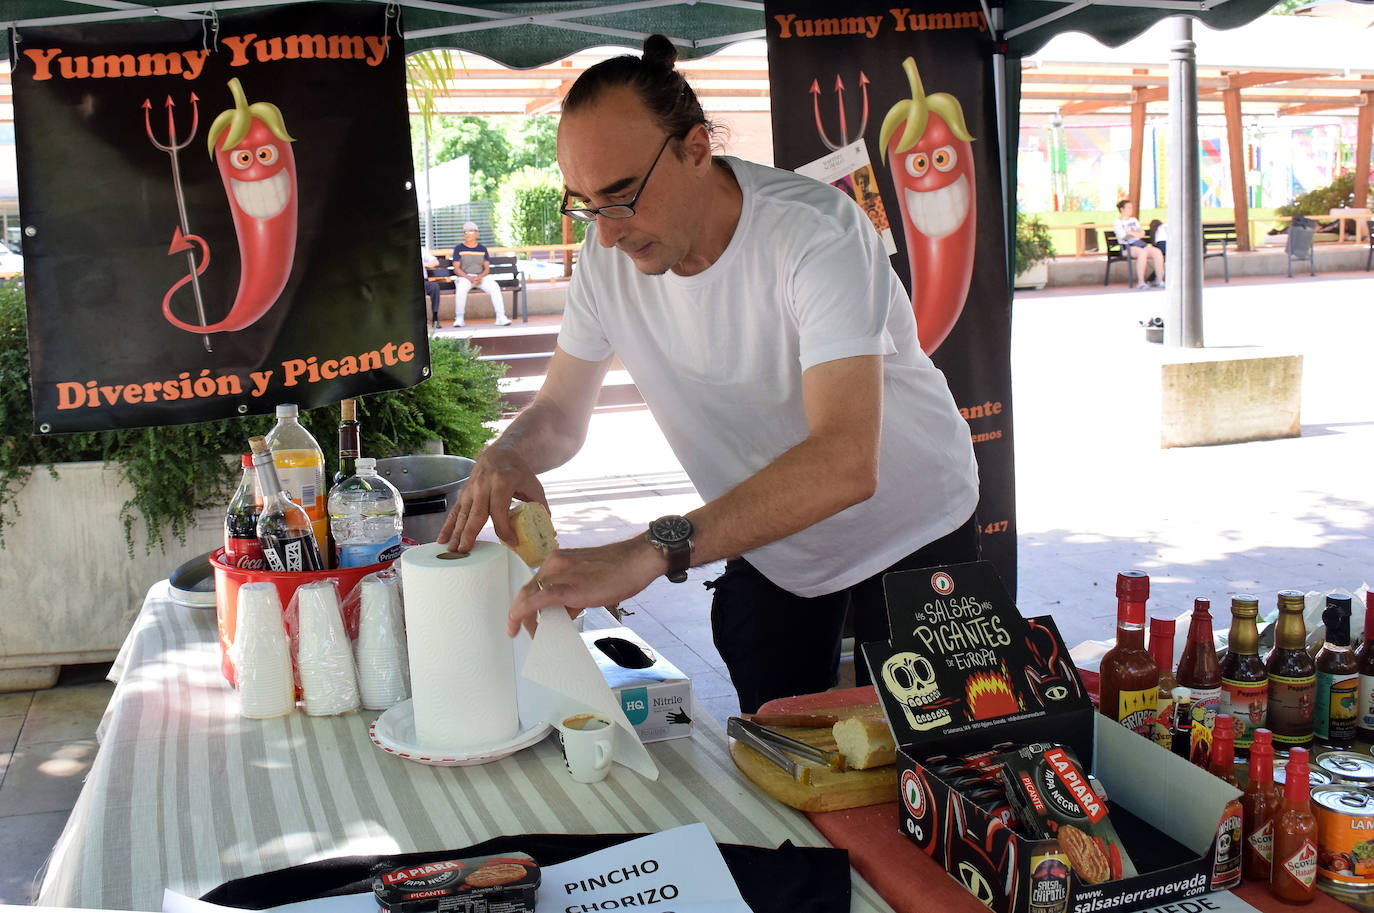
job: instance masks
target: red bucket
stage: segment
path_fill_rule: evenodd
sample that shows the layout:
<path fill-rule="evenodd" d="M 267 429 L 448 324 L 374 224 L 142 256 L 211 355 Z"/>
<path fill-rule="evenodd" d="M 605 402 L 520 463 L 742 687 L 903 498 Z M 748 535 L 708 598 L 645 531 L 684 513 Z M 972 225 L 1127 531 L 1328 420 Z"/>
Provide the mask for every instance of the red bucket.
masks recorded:
<path fill-rule="evenodd" d="M 224 676 L 232 684 L 236 684 L 236 675 L 229 654 L 236 626 L 237 596 L 239 587 L 246 583 L 263 581 L 270 582 L 276 587 L 284 612 L 296 589 L 303 584 L 330 579 L 337 579 L 341 603 L 365 576 L 388 569 L 393 562 L 385 562 L 364 566 L 320 571 L 298 572 L 281 572 L 235 568 L 223 562 L 223 549 L 217 549 L 209 557 L 214 571 L 218 630 L 221 649 L 221 665 Z"/>

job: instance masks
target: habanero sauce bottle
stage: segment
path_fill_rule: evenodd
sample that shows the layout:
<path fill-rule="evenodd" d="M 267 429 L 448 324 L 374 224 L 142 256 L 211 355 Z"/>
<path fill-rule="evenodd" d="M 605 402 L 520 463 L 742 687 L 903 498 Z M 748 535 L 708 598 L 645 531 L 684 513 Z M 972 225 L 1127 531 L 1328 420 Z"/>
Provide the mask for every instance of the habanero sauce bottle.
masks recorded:
<path fill-rule="evenodd" d="M 1190 759 L 1198 766 L 1206 768 L 1210 760 L 1212 728 L 1219 709 L 1222 686 L 1221 673 L 1214 646 L 1209 599 L 1195 598 L 1188 635 L 1177 669 L 1176 677 L 1180 685 L 1189 688 L 1193 701 L 1193 723 Z"/>
<path fill-rule="evenodd" d="M 1367 744 L 1374 743 L 1374 648 L 1370 645 L 1374 635 L 1374 589 L 1366 592 L 1366 606 L 1364 627 L 1358 665 L 1359 679 L 1359 698 L 1356 740 Z"/>
<path fill-rule="evenodd" d="M 1276 898 L 1293 903 L 1307 903 L 1314 899 L 1316 888 L 1317 864 L 1317 826 L 1310 800 L 1308 751 L 1303 748 L 1292 748 L 1285 777 L 1284 801 L 1274 821 L 1273 858 L 1270 879 L 1270 893 Z"/>
<path fill-rule="evenodd" d="M 1303 593 L 1293 590 L 1283 590 L 1278 593 L 1279 616 L 1277 621 L 1275 646 L 1266 657 L 1268 680 L 1267 724 L 1272 733 L 1276 750 L 1311 747 L 1313 740 L 1312 716 L 1315 696 L 1315 664 L 1305 648 L 1306 630 L 1303 614 L 1305 601 Z"/>
<path fill-rule="evenodd" d="M 1258 657 L 1258 633 L 1256 621 L 1258 613 L 1258 598 L 1243 594 L 1232 597 L 1231 605 L 1232 620 L 1228 640 L 1228 649 L 1220 668 L 1222 687 L 1220 711 L 1233 716 L 1236 754 L 1245 758 L 1250 750 L 1253 730 L 1266 725 L 1268 677 L 1264 662 Z"/>
<path fill-rule="evenodd" d="M 1243 813 L 1243 832 L 1244 844 L 1242 860 L 1243 875 L 1247 879 L 1268 883 L 1271 876 L 1274 819 L 1278 812 L 1282 799 L 1281 789 L 1273 778 L 1273 765 L 1274 753 L 1270 731 L 1262 727 L 1254 730 L 1249 761 L 1249 777 L 1241 798 Z"/>
<path fill-rule="evenodd" d="M 1172 748 L 1175 707 L 1172 691 L 1179 685 L 1173 673 L 1173 656 L 1175 619 L 1154 617 L 1150 619 L 1149 650 L 1160 670 L 1157 688 L 1156 714 L 1152 722 L 1151 736 L 1154 741 L 1166 749 Z"/>
<path fill-rule="evenodd" d="M 1099 712 L 1148 739 L 1151 735 L 1152 719 L 1156 711 L 1159 673 L 1156 663 L 1144 647 L 1144 628 L 1149 587 L 1149 576 L 1140 571 L 1128 571 L 1117 574 L 1116 590 L 1118 601 L 1118 614 L 1115 645 L 1100 660 Z"/>
<path fill-rule="evenodd" d="M 1323 619 L 1326 629 L 1325 642 L 1315 657 L 1316 676 L 1313 718 L 1314 737 L 1317 741 L 1336 749 L 1352 748 L 1355 742 L 1358 713 L 1359 663 L 1350 649 L 1351 596 L 1333 593 L 1327 596 Z"/>

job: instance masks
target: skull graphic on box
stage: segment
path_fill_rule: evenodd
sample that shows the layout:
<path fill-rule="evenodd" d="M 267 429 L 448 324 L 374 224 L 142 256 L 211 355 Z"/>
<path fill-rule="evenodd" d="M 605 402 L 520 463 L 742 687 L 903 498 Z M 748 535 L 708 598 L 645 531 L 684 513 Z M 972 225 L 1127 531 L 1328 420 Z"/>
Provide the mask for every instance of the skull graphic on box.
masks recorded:
<path fill-rule="evenodd" d="M 923 731 L 951 723 L 953 718 L 941 699 L 933 664 L 926 657 L 910 652 L 898 652 L 889 657 L 882 665 L 882 680 L 889 693 L 900 703 L 909 726 L 914 730 Z"/>

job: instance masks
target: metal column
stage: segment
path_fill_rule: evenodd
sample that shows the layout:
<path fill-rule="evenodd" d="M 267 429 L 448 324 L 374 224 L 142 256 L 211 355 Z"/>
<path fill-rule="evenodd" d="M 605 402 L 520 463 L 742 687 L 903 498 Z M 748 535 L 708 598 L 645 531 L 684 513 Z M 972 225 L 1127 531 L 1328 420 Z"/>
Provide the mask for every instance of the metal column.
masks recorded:
<path fill-rule="evenodd" d="M 1170 126 L 1169 139 L 1168 239 L 1166 269 L 1169 316 L 1165 322 L 1165 343 L 1169 346 L 1203 348 L 1201 207 L 1200 202 L 1200 171 L 1197 122 L 1197 76 L 1191 17 L 1179 16 L 1172 19 L 1173 25 L 1168 93 Z"/>

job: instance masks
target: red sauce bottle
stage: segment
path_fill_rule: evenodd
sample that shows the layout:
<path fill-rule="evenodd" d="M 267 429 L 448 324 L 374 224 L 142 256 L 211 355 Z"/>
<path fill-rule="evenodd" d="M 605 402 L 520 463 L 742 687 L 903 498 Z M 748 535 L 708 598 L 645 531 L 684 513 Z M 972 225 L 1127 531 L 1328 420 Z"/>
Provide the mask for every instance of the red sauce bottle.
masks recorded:
<path fill-rule="evenodd" d="M 1172 748 L 1175 711 L 1173 692 L 1178 686 L 1173 670 L 1175 619 L 1154 617 L 1150 619 L 1149 651 L 1154 659 L 1159 670 L 1156 703 L 1156 712 L 1151 729 L 1151 738 L 1167 750 Z"/>
<path fill-rule="evenodd" d="M 1270 879 L 1273 850 L 1273 822 L 1282 800 L 1281 790 L 1273 778 L 1274 752 L 1270 730 L 1260 728 L 1252 731 L 1249 767 L 1249 778 L 1242 795 L 1244 849 L 1242 858 L 1243 878 L 1267 883 Z"/>
<path fill-rule="evenodd" d="M 1212 735 L 1212 750 L 1208 768 L 1212 774 L 1234 786 L 1240 787 L 1234 771 L 1234 742 L 1233 719 L 1229 714 L 1217 714 Z"/>
<path fill-rule="evenodd" d="M 1207 767 L 1211 750 L 1212 727 L 1220 706 L 1222 682 L 1220 667 L 1214 645 L 1210 601 L 1204 598 L 1195 598 L 1188 636 L 1178 664 L 1176 675 L 1179 684 L 1189 688 L 1193 699 L 1192 761 L 1200 767 Z"/>
<path fill-rule="evenodd" d="M 1270 893 L 1278 899 L 1294 903 L 1306 903 L 1313 900 L 1316 892 L 1317 858 L 1317 827 L 1310 801 L 1308 750 L 1294 747 L 1290 752 L 1285 778 L 1284 800 L 1274 823 L 1273 861 L 1270 878 Z"/>
<path fill-rule="evenodd" d="M 1118 573 L 1116 586 L 1118 609 L 1115 646 L 1104 655 L 1100 661 L 1099 712 L 1111 719 L 1121 723 L 1144 737 L 1150 737 L 1153 717 L 1156 713 L 1159 673 L 1155 660 L 1145 649 L 1144 629 L 1150 578 L 1141 570 Z"/>

